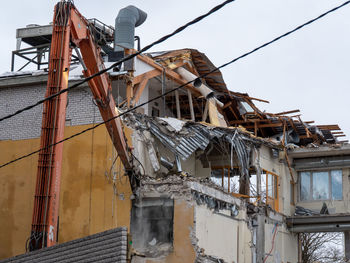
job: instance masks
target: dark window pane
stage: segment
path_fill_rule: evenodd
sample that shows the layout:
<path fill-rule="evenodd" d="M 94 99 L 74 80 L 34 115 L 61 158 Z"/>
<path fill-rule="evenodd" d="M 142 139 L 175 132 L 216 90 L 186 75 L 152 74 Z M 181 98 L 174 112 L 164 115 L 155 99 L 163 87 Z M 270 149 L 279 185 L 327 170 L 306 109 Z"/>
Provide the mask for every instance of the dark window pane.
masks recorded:
<path fill-rule="evenodd" d="M 173 242 L 174 208 L 174 203 L 172 199 L 160 198 L 144 198 L 141 200 L 133 200 L 133 204 L 131 214 L 130 230 L 133 237 L 133 246 L 143 253 L 146 253 L 155 246 L 159 246 L 159 244 L 171 243 Z"/>
<path fill-rule="evenodd" d="M 313 199 L 316 200 L 325 200 L 329 199 L 329 173 L 327 172 L 313 172 Z"/>
<path fill-rule="evenodd" d="M 335 170 L 331 171 L 332 192 L 332 199 L 335 200 L 342 200 L 342 171 L 340 170 Z"/>
<path fill-rule="evenodd" d="M 311 199 L 310 188 L 311 186 L 310 181 L 310 172 L 301 172 L 300 175 L 300 181 L 301 179 L 300 187 L 301 185 L 300 192 L 300 197 L 301 201 L 305 200 L 309 200 Z"/>

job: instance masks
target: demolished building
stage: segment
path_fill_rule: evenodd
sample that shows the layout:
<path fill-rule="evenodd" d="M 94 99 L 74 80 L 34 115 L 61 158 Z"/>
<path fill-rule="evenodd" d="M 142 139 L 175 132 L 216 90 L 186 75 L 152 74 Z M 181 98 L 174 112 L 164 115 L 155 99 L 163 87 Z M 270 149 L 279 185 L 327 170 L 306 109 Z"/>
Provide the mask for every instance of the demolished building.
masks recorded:
<path fill-rule="evenodd" d="M 108 135 L 106 128 L 102 126 L 64 143 L 59 218 L 58 243 L 69 242 L 111 229 L 126 227 L 121 230 L 129 242 L 118 248 L 123 251 L 104 255 L 108 258 L 123 255 L 119 262 L 240 262 L 300 262 L 299 232 L 348 232 L 350 228 L 349 213 L 349 144 L 338 140 L 340 134 L 338 125 L 316 125 L 302 120 L 298 110 L 275 113 L 267 113 L 257 108 L 253 101 L 266 101 L 233 91 L 226 86 L 220 71 L 211 72 L 215 67 L 203 53 L 191 48 L 142 54 L 118 69 L 109 71 L 113 97 L 120 113 L 138 107 L 122 117 L 124 132 L 132 154 L 133 174 L 128 177 Z M 0 260 L 24 253 L 30 229 L 37 162 L 36 155 L 0 169 L 1 194 L 0 227 Z M 37 60 L 38 70 L 3 73 L 0 77 L 0 115 L 5 116 L 44 97 L 48 75 L 44 62 Z M 5 163 L 25 153 L 39 148 L 42 108 L 37 107 L 0 123 L 0 163 Z M 69 136 L 103 121 L 87 84 L 69 92 L 68 97 L 65 135 Z M 44 45 L 50 45 L 50 26 L 36 26 L 18 30 L 18 38 L 42 55 Z M 71 86 L 83 79 L 82 66 L 77 55 L 77 61 L 72 61 L 69 82 Z M 96 29 L 106 42 L 113 42 L 113 28 L 94 20 Z M 315 212 L 307 216 L 295 215 L 297 205 Z M 329 215 L 313 214 L 321 210 L 323 203 L 327 204 Z M 113 57 L 105 50 L 105 64 L 112 63 Z M 204 74 L 208 74 L 192 84 L 186 83 Z M 168 94 L 171 89 L 185 84 L 182 88 Z M 19 46 L 13 54 L 24 54 Z M 349 246 L 349 235 L 345 234 L 345 244 Z M 162 94 L 162 98 L 147 102 Z M 69 259 L 76 263 L 78 257 Z"/>

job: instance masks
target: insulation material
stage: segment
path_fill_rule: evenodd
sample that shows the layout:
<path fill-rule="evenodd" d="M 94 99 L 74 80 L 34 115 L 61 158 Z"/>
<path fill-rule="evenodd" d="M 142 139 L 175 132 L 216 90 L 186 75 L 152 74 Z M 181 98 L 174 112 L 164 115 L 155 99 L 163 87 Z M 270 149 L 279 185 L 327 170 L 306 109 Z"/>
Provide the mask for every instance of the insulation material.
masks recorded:
<path fill-rule="evenodd" d="M 209 88 L 203 84 L 198 85 L 194 87 L 209 101 L 208 107 L 209 117 L 211 124 L 222 127 L 227 127 L 227 124 L 222 114 L 218 111 L 218 107 L 222 108 L 224 106 L 223 105 L 219 100 L 214 97 L 214 91 Z M 187 70 L 183 68 L 178 68 L 176 71 L 187 81 L 191 81 L 196 79 L 198 77 Z"/>
<path fill-rule="evenodd" d="M 177 132 L 181 131 L 181 130 L 185 124 L 185 122 L 181 120 L 174 118 L 159 118 L 162 120 L 166 122 Z"/>

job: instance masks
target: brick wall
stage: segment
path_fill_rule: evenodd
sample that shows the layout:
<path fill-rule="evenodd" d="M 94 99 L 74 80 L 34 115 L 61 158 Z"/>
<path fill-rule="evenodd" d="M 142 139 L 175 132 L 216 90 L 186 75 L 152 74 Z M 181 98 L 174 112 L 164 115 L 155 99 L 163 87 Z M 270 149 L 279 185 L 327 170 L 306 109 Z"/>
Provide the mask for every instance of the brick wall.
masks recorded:
<path fill-rule="evenodd" d="M 3 121 L 0 126 L 0 140 L 18 140 L 36 138 L 40 136 L 41 130 L 42 111 L 43 107 L 41 105 L 22 113 L 12 118 Z M 68 102 L 66 120 L 67 120 L 66 125 L 79 125 L 97 123 L 102 121 L 99 111 L 92 101 L 92 96 L 88 87 L 83 87 L 70 91 L 68 95 Z M 46 84 L 37 85 L 24 86 L 18 87 L 0 88 L 0 117 L 5 116 L 34 103 L 45 97 Z"/>

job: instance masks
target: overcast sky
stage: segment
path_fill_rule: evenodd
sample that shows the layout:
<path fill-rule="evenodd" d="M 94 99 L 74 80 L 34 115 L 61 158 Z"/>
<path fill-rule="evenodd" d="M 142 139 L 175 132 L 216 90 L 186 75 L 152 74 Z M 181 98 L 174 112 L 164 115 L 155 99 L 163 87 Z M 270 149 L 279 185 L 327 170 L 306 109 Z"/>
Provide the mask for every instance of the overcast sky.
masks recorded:
<path fill-rule="evenodd" d="M 297 109 L 301 110 L 303 120 L 308 121 L 313 120 L 318 124 L 338 124 L 346 134 L 350 136 L 350 126 L 348 119 L 350 71 L 350 4 L 311 25 L 268 47 L 222 70 L 225 82 L 230 90 L 247 93 L 251 96 L 268 100 L 271 104 L 256 103 L 259 108 L 271 112 L 278 112 Z M 346 1 L 326 0 L 237 0 L 213 15 L 165 42 L 155 47 L 151 51 L 187 48 L 194 48 L 206 54 L 216 66 L 234 58 Z M 131 3 L 148 13 L 148 20 L 135 31 L 140 36 L 142 46 L 150 43 L 210 9 L 223 1 L 193 0 L 162 1 L 158 0 L 102 0 L 98 1 L 88 0 L 75 0 L 75 4 L 80 12 L 87 18 L 97 18 L 109 25 L 114 25 L 114 20 L 119 10 Z M 0 73 L 10 70 L 11 50 L 16 48 L 15 30 L 28 24 L 47 24 L 52 21 L 53 9 L 56 1 L 40 0 L 30 1 L 3 1 L 0 11 L 1 32 L 0 53 Z"/>

